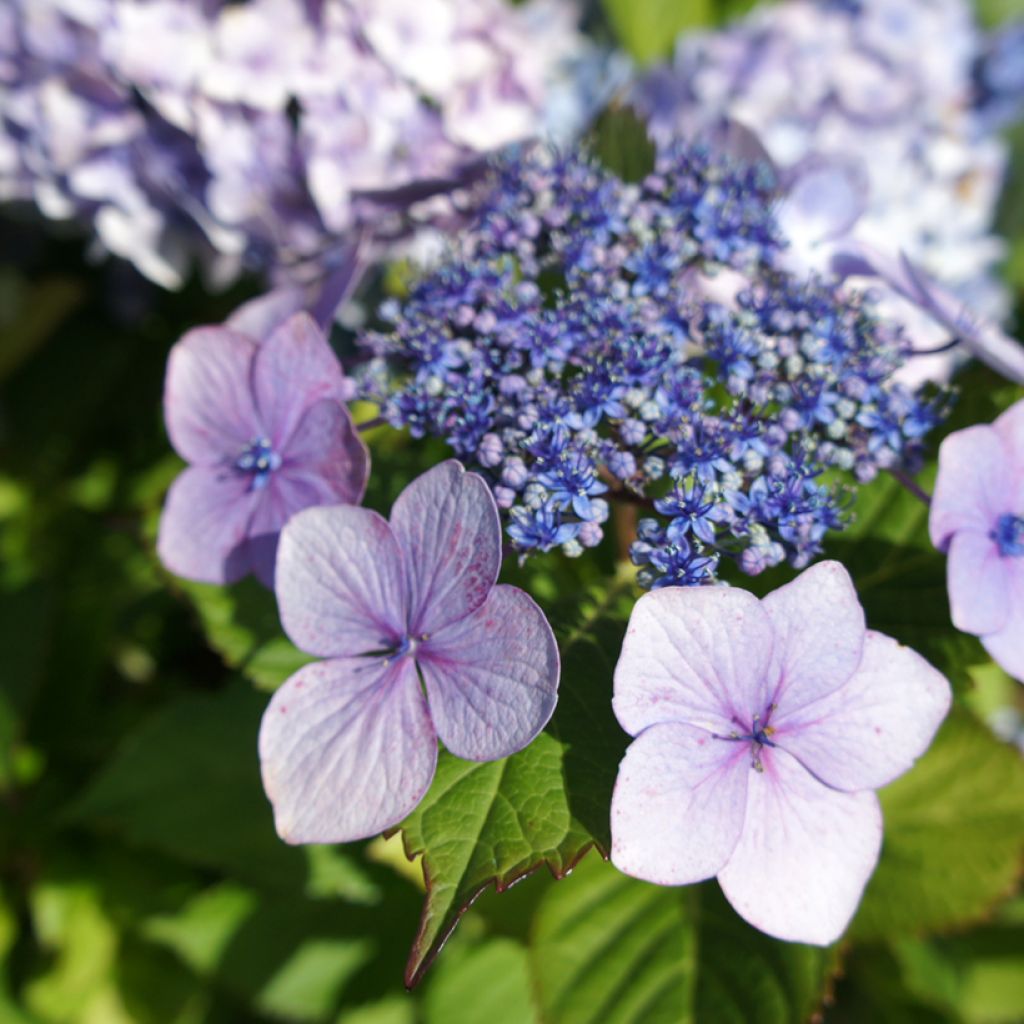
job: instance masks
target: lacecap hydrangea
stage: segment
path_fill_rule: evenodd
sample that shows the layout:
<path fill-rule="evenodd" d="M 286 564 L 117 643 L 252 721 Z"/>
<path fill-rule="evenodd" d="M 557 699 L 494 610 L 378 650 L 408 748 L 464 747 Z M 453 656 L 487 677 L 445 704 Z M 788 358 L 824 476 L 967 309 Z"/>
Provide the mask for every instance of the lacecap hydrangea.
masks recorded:
<path fill-rule="evenodd" d="M 776 184 L 770 167 L 713 154 L 707 147 L 675 145 L 658 152 L 653 170 L 638 183 L 627 183 L 584 153 L 560 154 L 544 147 L 520 148 L 496 160 L 474 199 L 477 213 L 442 263 L 415 281 L 405 301 L 389 300 L 381 310 L 385 328 L 362 336 L 373 356 L 360 372 L 363 394 L 379 403 L 388 422 L 417 436 L 436 435 L 487 478 L 505 515 L 508 542 L 522 555 L 559 547 L 570 557 L 600 543 L 613 500 L 646 508 L 631 553 L 645 585 L 694 584 L 711 580 L 725 558 L 751 575 L 785 560 L 802 567 L 820 552 L 826 531 L 843 528 L 849 496 L 846 481 L 868 481 L 882 468 L 914 465 L 925 435 L 941 416 L 944 399 L 909 389 L 891 379 L 906 349 L 900 329 L 875 317 L 865 299 L 819 276 L 797 276 L 781 267 L 785 244 L 772 213 Z"/>

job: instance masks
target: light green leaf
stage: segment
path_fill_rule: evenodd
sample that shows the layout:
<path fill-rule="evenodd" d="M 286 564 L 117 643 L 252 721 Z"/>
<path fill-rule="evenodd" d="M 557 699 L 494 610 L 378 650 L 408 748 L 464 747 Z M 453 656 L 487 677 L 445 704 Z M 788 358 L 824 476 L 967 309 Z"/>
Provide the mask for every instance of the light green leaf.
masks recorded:
<path fill-rule="evenodd" d="M 562 671 L 559 704 L 550 726 L 526 750 L 501 761 L 471 764 L 443 752 L 431 790 L 401 827 L 408 856 L 423 854 L 427 893 L 422 922 L 407 967 L 407 982 L 414 985 L 471 902 L 490 884 L 501 890 L 544 864 L 557 876 L 564 875 L 593 844 L 606 850 L 609 843 L 609 805 L 617 767 L 627 741 L 611 711 L 612 676 L 634 590 L 623 580 L 584 611 L 582 624 L 561 639 Z"/>
<path fill-rule="evenodd" d="M 174 952 L 186 967 L 263 1013 L 290 1021 L 320 1021 L 334 1015 L 359 977 L 363 981 L 362 998 L 373 978 L 397 986 L 401 971 L 402 940 L 412 924 L 412 906 L 396 902 L 401 893 L 391 892 L 386 915 L 378 908 L 344 906 L 334 902 L 305 899 L 299 894 L 263 892 L 229 881 L 200 892 L 177 912 L 153 915 L 138 928 L 145 940 Z"/>
<path fill-rule="evenodd" d="M 689 1022 L 724 1024 L 790 1024 L 806 1020 L 819 1006 L 837 964 L 836 951 L 774 941 L 753 929 L 734 914 L 715 884 L 665 889 L 626 877 L 591 854 L 565 883 L 550 890 L 540 903 L 531 944 L 531 964 L 544 1018 L 550 1024 L 682 1024 Z"/>
<path fill-rule="evenodd" d="M 711 0 L 601 0 L 605 13 L 624 49 L 640 63 L 647 64 L 668 57 L 672 52 L 677 35 L 683 30 L 714 24 L 714 6 Z"/>
<path fill-rule="evenodd" d="M 455 1021 L 485 1021 L 491 1024 L 537 1024 L 538 1018 L 530 996 L 530 983 L 527 953 L 524 947 L 511 939 L 494 938 L 458 955 L 452 950 L 441 959 L 424 994 L 424 1024 L 450 1024 Z"/>
<path fill-rule="evenodd" d="M 989 731 L 966 712 L 955 711 L 940 731 L 928 753 L 907 774 L 880 792 L 885 820 L 885 834 L 881 858 L 850 931 L 851 937 L 882 939 L 961 926 L 983 917 L 1016 883 L 1024 850 L 1024 765 L 1017 751 L 994 738 Z"/>

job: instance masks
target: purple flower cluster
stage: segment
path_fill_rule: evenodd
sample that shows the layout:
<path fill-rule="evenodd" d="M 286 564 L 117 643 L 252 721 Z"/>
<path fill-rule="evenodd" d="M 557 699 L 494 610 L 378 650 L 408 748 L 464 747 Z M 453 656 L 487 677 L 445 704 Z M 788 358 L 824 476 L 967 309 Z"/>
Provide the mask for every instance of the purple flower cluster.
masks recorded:
<path fill-rule="evenodd" d="M 974 25 L 972 6 L 963 0 L 796 0 L 762 7 L 720 30 L 680 36 L 673 61 L 640 77 L 629 99 L 646 118 L 657 141 L 700 136 L 725 116 L 755 130 L 788 187 L 808 178 L 821 195 L 820 213 L 834 221 L 841 206 L 852 214 L 826 238 L 794 238 L 803 263 L 813 269 L 838 271 L 829 263 L 836 249 L 863 244 L 894 260 L 904 255 L 954 293 L 958 302 L 995 323 L 1005 320 L 1010 308 L 1009 294 L 995 268 L 1006 248 L 992 229 L 1008 153 L 993 127 L 1019 110 L 1024 91 L 1024 42 L 1019 28 L 988 39 Z M 918 350 L 931 352 L 950 340 L 949 327 L 880 278 L 872 279 L 885 315 L 901 322 Z M 908 361 L 902 376 L 910 381 L 946 378 L 954 364 L 953 353 L 945 351 Z"/>
<path fill-rule="evenodd" d="M 642 519 L 632 553 L 645 586 L 698 583 L 713 577 L 721 557 L 731 557 L 751 575 L 784 560 L 801 567 L 820 551 L 825 531 L 843 527 L 846 495 L 835 483 L 836 470 L 866 482 L 882 468 L 916 461 L 923 436 L 941 416 L 941 404 L 892 381 L 904 343 L 899 330 L 877 320 L 861 298 L 817 277 L 799 278 L 780 266 L 785 243 L 771 214 L 775 183 L 767 166 L 712 156 L 707 148 L 676 145 L 659 152 L 653 172 L 637 185 L 625 183 L 584 155 L 561 156 L 537 146 L 498 159 L 479 199 L 479 215 L 448 260 L 418 281 L 404 303 L 388 302 L 381 312 L 391 329 L 363 336 L 375 357 L 363 370 L 361 387 L 393 425 L 444 438 L 459 457 L 481 468 L 507 518 L 507 535 L 521 554 L 560 546 L 570 556 L 600 542 L 612 499 L 645 506 L 659 516 Z"/>
<path fill-rule="evenodd" d="M 409 207 L 456 184 L 484 151 L 542 132 L 548 112 L 571 121 L 576 115 L 568 63 L 581 58 L 583 43 L 575 28 L 576 11 L 567 0 L 536 0 L 514 8 L 501 0 L 257 0 L 242 4 L 185 0 L 14 0 L 0 9 L 0 201 L 28 200 L 48 218 L 74 218 L 92 225 L 101 248 L 127 259 L 162 287 L 177 287 L 198 257 L 213 280 L 229 280 L 243 268 L 273 269 L 292 280 L 318 277 L 349 257 L 353 237 L 388 239 L 406 230 Z"/>

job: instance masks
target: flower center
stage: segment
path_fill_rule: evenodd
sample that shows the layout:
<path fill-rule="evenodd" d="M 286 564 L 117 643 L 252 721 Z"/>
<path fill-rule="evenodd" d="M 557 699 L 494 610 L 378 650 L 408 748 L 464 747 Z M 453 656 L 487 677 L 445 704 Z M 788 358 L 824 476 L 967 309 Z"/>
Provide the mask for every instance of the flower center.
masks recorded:
<path fill-rule="evenodd" d="M 253 440 L 247 448 L 239 455 L 234 464 L 235 469 L 252 477 L 250 489 L 259 490 L 266 486 L 270 473 L 276 470 L 281 466 L 282 460 L 280 455 L 274 451 L 269 440 L 263 436 Z"/>
<path fill-rule="evenodd" d="M 995 541 L 1001 557 L 1024 557 L 1024 517 L 1011 514 L 1004 514 L 997 521 L 994 528 L 990 533 L 990 537 Z"/>
<path fill-rule="evenodd" d="M 761 753 L 764 747 L 774 747 L 778 745 L 770 738 L 776 731 L 768 724 L 772 713 L 776 708 L 776 704 L 769 704 L 766 710 L 763 721 L 760 714 L 754 714 L 748 729 L 741 720 L 735 717 L 731 721 L 745 732 L 733 731 L 726 735 L 712 734 L 718 739 L 739 742 L 749 742 L 751 746 L 751 767 L 758 772 L 763 772 L 763 764 L 761 760 Z"/>
<path fill-rule="evenodd" d="M 417 636 L 404 635 L 396 642 L 386 645 L 384 652 L 384 664 L 388 665 L 406 656 L 415 658 L 419 645 L 429 639 L 428 633 Z"/>

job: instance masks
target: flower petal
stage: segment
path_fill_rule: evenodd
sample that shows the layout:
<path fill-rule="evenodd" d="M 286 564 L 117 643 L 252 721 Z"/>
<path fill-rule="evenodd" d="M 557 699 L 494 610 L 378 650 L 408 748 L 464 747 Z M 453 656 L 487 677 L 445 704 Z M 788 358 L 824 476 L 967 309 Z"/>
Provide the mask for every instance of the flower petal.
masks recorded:
<path fill-rule="evenodd" d="M 441 627 L 456 622 L 482 605 L 497 578 L 501 559 L 501 535 L 498 509 L 484 480 L 476 473 L 467 473 L 458 461 L 448 460 L 432 468 L 408 485 L 395 502 L 389 519 L 405 558 L 410 597 L 410 632 L 434 635 Z"/>
<path fill-rule="evenodd" d="M 282 530 L 277 560 L 275 585 L 282 625 L 293 642 L 304 651 L 321 656 L 349 656 L 384 650 L 405 636 L 405 582 L 400 550 L 387 522 L 375 512 L 353 505 L 308 508 L 294 515 Z"/>
<path fill-rule="evenodd" d="M 223 327 L 203 327 L 192 330 L 174 345 L 169 356 L 164 391 L 164 409 L 167 428 L 172 445 L 183 458 L 196 465 L 216 465 L 226 457 L 238 455 L 262 432 L 250 388 L 250 370 L 256 347 L 252 339 Z"/>
<path fill-rule="evenodd" d="M 877 632 L 867 631 L 860 667 L 843 687 L 825 697 L 777 719 L 775 741 L 827 785 L 843 790 L 878 789 L 902 775 L 927 748 L 950 707 L 951 693 L 948 681 L 916 652 Z"/>
<path fill-rule="evenodd" d="M 381 659 L 352 658 L 313 663 L 299 670 L 275 693 L 263 717 L 259 737 L 259 751 L 264 787 L 273 806 L 277 831 L 289 844 L 346 842 L 371 836 L 400 821 L 417 805 L 431 783 L 436 765 L 437 745 L 414 664 L 408 657 L 389 663 Z"/>
<path fill-rule="evenodd" d="M 949 548 L 947 566 L 947 581 L 952 620 L 957 629 L 977 636 L 1000 631 L 1009 619 L 1008 590 L 1010 585 L 1008 559 L 1001 557 L 995 542 L 991 537 L 973 530 L 965 529 L 953 535 Z"/>
<path fill-rule="evenodd" d="M 347 408 L 335 399 L 322 399 L 307 409 L 281 453 L 283 458 L 282 477 L 289 479 L 307 478 L 322 490 L 324 497 L 320 504 L 358 504 L 364 495 L 369 471 L 369 451 L 354 427 Z"/>
<path fill-rule="evenodd" d="M 772 661 L 773 629 L 761 603 L 747 591 L 722 587 L 665 588 L 645 594 L 634 607 L 615 671 L 613 707 L 620 724 L 633 736 L 649 726 L 661 722 L 684 722 L 721 734 L 735 730 L 738 721 L 748 728 L 751 717 L 770 702 L 769 672 Z"/>
<path fill-rule="evenodd" d="M 759 930 L 782 940 L 826 945 L 839 939 L 854 914 L 866 883 L 876 865 L 882 838 L 882 816 L 876 795 L 869 791 L 845 793 L 824 786 L 786 752 L 777 749 L 762 751 L 763 772 L 749 774 L 745 818 L 740 840 L 718 878 L 724 893 L 738 914 Z"/>
<path fill-rule="evenodd" d="M 1024 683 L 1024 559 L 1016 558 L 1008 568 L 1008 615 L 1006 623 L 1001 630 L 982 637 L 982 643 L 992 658 L 1011 676 Z"/>
<path fill-rule="evenodd" d="M 282 324 L 294 314 L 307 308 L 307 289 L 292 285 L 284 285 L 246 302 L 236 309 L 225 322 L 225 326 L 259 341 L 265 340 Z"/>
<path fill-rule="evenodd" d="M 1024 514 L 1024 457 L 1024 399 L 1018 401 L 1003 413 L 993 422 L 992 426 L 1008 452 L 1009 471 L 1012 476 L 1012 485 L 1005 489 L 1012 504 L 1012 509 L 1019 514 Z"/>
<path fill-rule="evenodd" d="M 272 445 L 279 450 L 287 447 L 292 434 L 306 410 L 311 404 L 325 398 L 341 398 L 345 391 L 343 374 L 338 360 L 316 322 L 306 313 L 300 312 L 290 317 L 276 329 L 258 349 L 253 368 L 253 387 L 262 421 L 269 432 Z"/>
<path fill-rule="evenodd" d="M 284 464 L 270 475 L 249 527 L 248 558 L 252 570 L 266 586 L 273 588 L 279 532 L 297 511 L 314 506 L 356 503 L 362 498 L 368 473 L 369 454 L 352 424 L 346 408 L 335 400 L 324 399 L 307 409 L 284 453 Z"/>
<path fill-rule="evenodd" d="M 973 355 L 1012 381 L 1024 384 L 1024 347 L 1011 338 L 995 323 L 979 316 L 965 306 L 959 297 L 930 278 L 902 252 L 897 256 L 885 254 L 866 244 L 844 239 L 842 250 L 832 254 L 831 271 L 841 278 L 853 276 L 875 277 L 917 306 L 963 345 Z"/>
<path fill-rule="evenodd" d="M 250 570 L 245 548 L 249 526 L 259 495 L 251 491 L 249 478 L 222 467 L 187 467 L 173 483 L 168 493 L 160 522 L 157 549 L 160 559 L 169 570 L 187 579 L 220 584 L 235 582 Z"/>
<path fill-rule="evenodd" d="M 850 678 L 860 663 L 865 632 L 864 614 L 848 571 L 837 561 L 823 561 L 805 570 L 797 578 L 765 596 L 763 605 L 774 626 L 777 689 L 771 700 L 786 711 L 792 711 L 839 688 Z"/>
<path fill-rule="evenodd" d="M 524 591 L 508 585 L 494 586 L 484 604 L 472 614 L 438 631 L 420 650 L 418 661 L 428 694 L 432 719 L 443 743 L 455 756 L 478 761 L 498 759 L 522 749 L 535 738 L 550 718 L 556 704 L 559 675 L 559 654 L 553 633 L 542 611 Z"/>
<path fill-rule="evenodd" d="M 929 514 L 929 530 L 933 544 L 942 551 L 946 549 L 954 532 L 967 529 L 986 534 L 992 529 L 999 515 L 1012 510 L 1005 506 L 1010 496 L 1009 489 L 1012 472 L 1005 448 L 995 430 L 989 425 L 977 425 L 952 433 L 940 444 L 938 473 Z"/>
<path fill-rule="evenodd" d="M 866 209 L 870 187 L 864 166 L 859 160 L 850 160 L 816 155 L 808 158 L 792 169 L 789 187 L 777 210 L 777 220 L 790 243 L 812 248 L 821 242 L 834 240 L 848 233 Z"/>
<path fill-rule="evenodd" d="M 630 745 L 620 765 L 611 806 L 612 862 L 623 873 L 661 885 L 689 884 L 714 876 L 722 869 L 739 840 L 745 812 L 747 781 L 751 773 L 749 744 L 719 740 L 703 729 L 676 723 L 664 723 L 649 727 Z"/>

